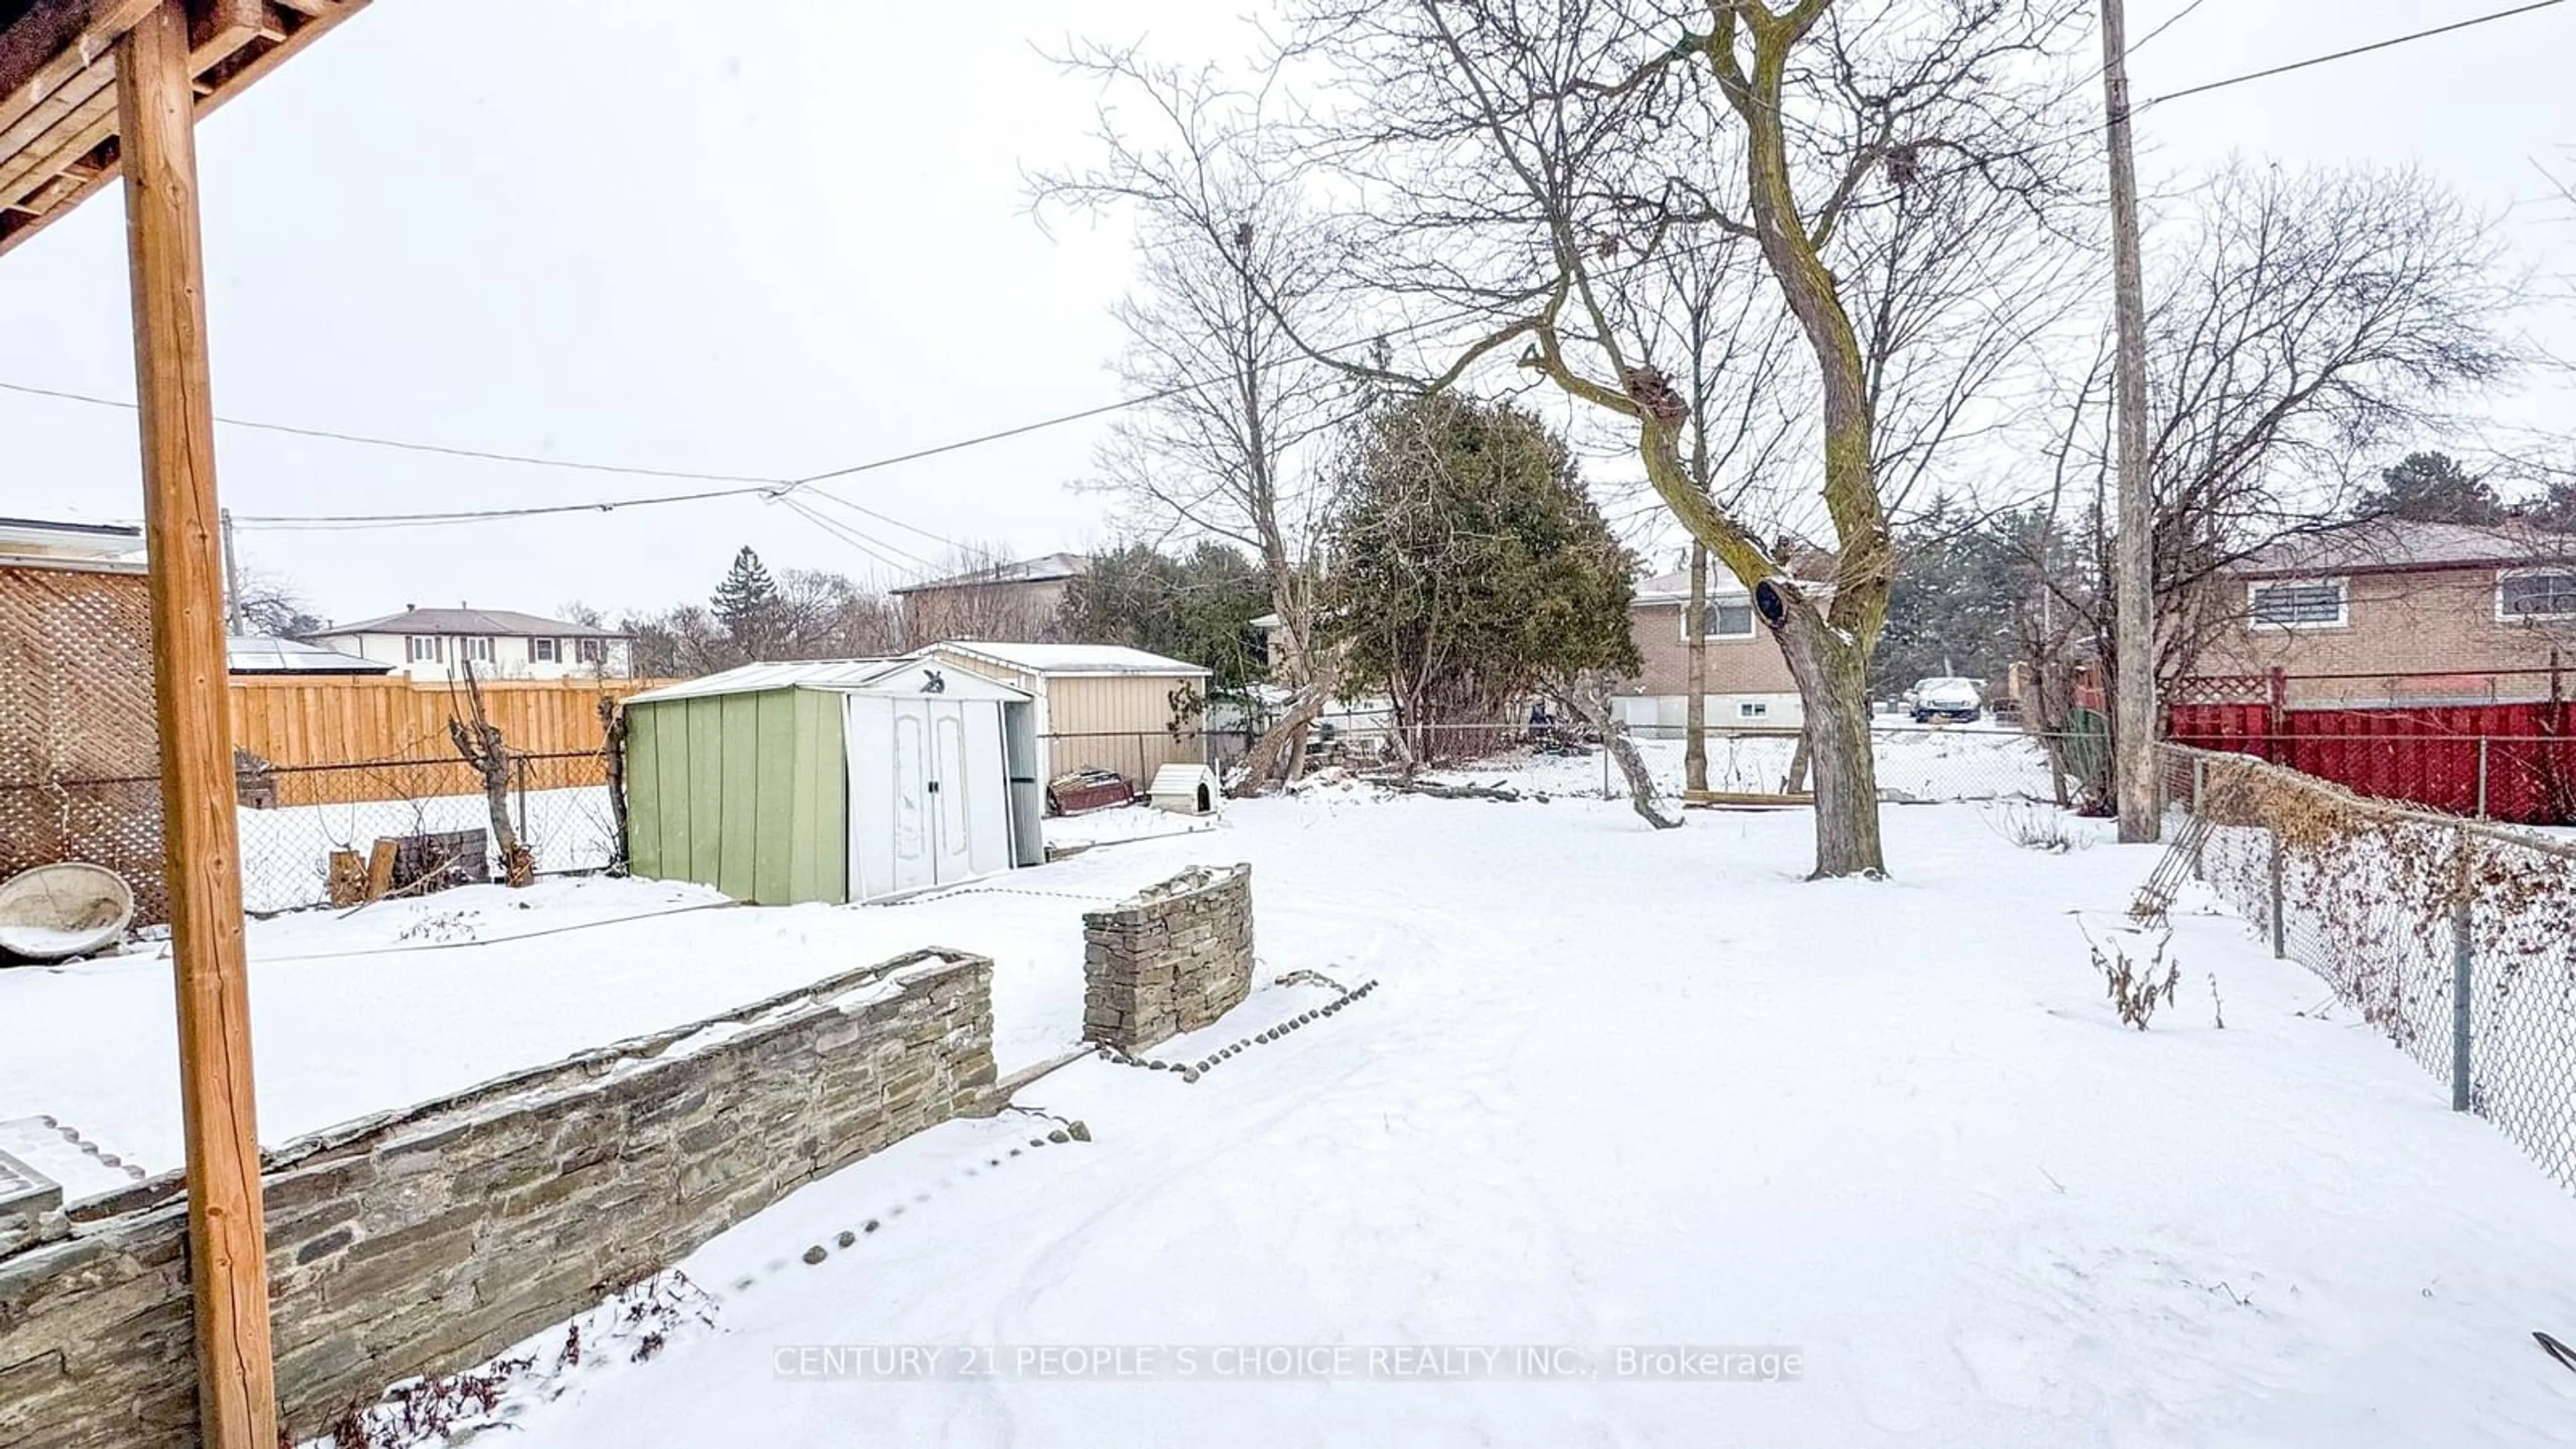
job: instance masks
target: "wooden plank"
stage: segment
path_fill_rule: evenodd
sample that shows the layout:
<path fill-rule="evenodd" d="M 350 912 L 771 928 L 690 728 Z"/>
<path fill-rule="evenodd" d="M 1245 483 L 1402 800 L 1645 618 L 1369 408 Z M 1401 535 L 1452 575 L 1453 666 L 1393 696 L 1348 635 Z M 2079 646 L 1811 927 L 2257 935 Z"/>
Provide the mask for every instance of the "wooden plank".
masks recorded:
<path fill-rule="evenodd" d="M 118 133 L 118 91 L 112 86 L 81 102 L 13 153 L 0 157 L 0 196 L 15 200 L 29 195 Z"/>
<path fill-rule="evenodd" d="M 121 131 L 126 140 L 129 249 L 162 779 L 167 888 L 171 910 L 196 1357 L 199 1381 L 197 1438 L 209 1449 L 273 1449 L 279 1442 L 274 1387 L 229 708 L 202 249 L 185 15 L 178 0 L 166 0 L 120 41 L 117 63 Z"/>
<path fill-rule="evenodd" d="M 751 696 L 757 702 L 757 730 L 755 749 L 754 899 L 763 904 L 786 904 L 792 899 L 791 866 L 796 850 L 795 822 L 797 725 L 796 691 L 778 690 Z"/>
<path fill-rule="evenodd" d="M 1683 791 L 1682 797 L 1686 805 L 1716 808 L 1726 807 L 1743 808 L 1776 808 L 1813 805 L 1814 797 L 1811 792 L 1785 793 L 1706 791 Z"/>
<path fill-rule="evenodd" d="M 261 34 L 268 20 L 264 0 L 194 0 L 189 37 L 191 77 L 201 76 Z"/>
<path fill-rule="evenodd" d="M 721 845 L 716 886 L 738 902 L 756 897 L 755 850 L 759 827 L 757 782 L 758 698 L 752 695 L 727 695 L 715 701 L 720 707 Z"/>
<path fill-rule="evenodd" d="M 7 119 L 0 119 L 0 157 L 15 159 L 80 109 L 104 95 L 111 110 L 114 104 L 114 67 L 112 61 L 104 60 L 71 76 L 66 83 Z"/>
<path fill-rule="evenodd" d="M 159 0 L 37 0 L 28 13 L 0 33 L 0 127 L 7 127 L 75 78 L 111 62 L 115 41 Z"/>

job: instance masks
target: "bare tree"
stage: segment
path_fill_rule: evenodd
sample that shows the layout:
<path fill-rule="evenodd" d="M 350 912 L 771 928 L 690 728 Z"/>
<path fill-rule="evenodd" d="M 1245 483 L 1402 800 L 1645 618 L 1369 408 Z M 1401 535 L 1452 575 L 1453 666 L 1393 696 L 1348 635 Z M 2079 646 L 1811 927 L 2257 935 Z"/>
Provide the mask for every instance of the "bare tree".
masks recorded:
<path fill-rule="evenodd" d="M 2051 285 L 2069 277 L 2047 218 L 2073 148 L 2039 144 L 2072 87 L 2049 84 L 2072 48 L 2078 0 L 1803 0 L 1779 10 L 1758 0 L 1410 0 L 1301 0 L 1293 58 L 1330 67 L 1346 90 L 1322 147 L 1376 218 L 1353 251 L 1382 290 L 1476 315 L 1477 332 L 1417 379 L 1439 387 L 1516 348 L 1518 365 L 1574 401 L 1625 421 L 1650 484 L 1678 520 L 1747 587 L 1784 651 L 1805 703 L 1816 778 L 1816 875 L 1839 876 L 1884 870 L 1864 680 L 1895 569 L 1888 514 L 1955 438 L 1986 426 L 1996 383 L 2058 318 Z M 1696 484 L 1687 461 L 1693 400 L 1673 383 L 1674 353 L 1656 344 L 1652 290 L 1635 281 L 1671 248 L 1751 248 L 1771 292 L 1805 339 L 1819 464 L 1814 500 L 1836 544 L 1829 588 L 1793 577 L 1776 539 Z"/>
<path fill-rule="evenodd" d="M 258 637 L 293 638 L 310 635 L 325 627 L 325 622 L 312 612 L 309 602 L 291 579 L 266 569 L 245 565 L 237 571 L 239 595 L 234 605 L 249 630 Z"/>
<path fill-rule="evenodd" d="M 2189 673 L 2214 640 L 2243 623 L 2243 601 L 2215 584 L 2256 550 L 2345 520 L 2367 463 L 2397 446 L 2456 428 L 2452 405 L 2511 376 L 2523 359 L 2507 328 L 2518 298 L 2486 221 L 2441 184 L 2411 170 L 2294 170 L 2236 162 L 2188 197 L 2192 214 L 2159 234 L 2149 281 L 2150 457 L 2155 529 L 2156 671 L 2165 680 Z M 2056 602 L 2106 644 L 2114 627 L 2103 503 L 2108 485 L 2106 376 L 2097 350 L 2092 367 L 2066 384 L 2064 464 L 2081 482 L 2071 493 L 2092 555 L 2092 578 L 2058 575 Z"/>
<path fill-rule="evenodd" d="M 1278 140 L 1278 98 L 1267 89 L 1237 89 L 1215 70 L 1155 65 L 1134 50 L 1085 45 L 1066 58 L 1068 69 L 1103 83 L 1112 99 L 1142 102 L 1131 112 L 1104 102 L 1095 134 L 1102 156 L 1092 167 L 1039 179 L 1040 206 L 1133 215 L 1139 254 L 1138 286 L 1113 310 L 1129 341 L 1115 364 L 1124 381 L 1152 400 L 1115 423 L 1098 459 L 1103 484 L 1127 500 L 1139 536 L 1156 543 L 1173 534 L 1222 540 L 1251 552 L 1263 571 L 1279 626 L 1271 631 L 1273 676 L 1292 691 L 1287 717 L 1247 758 L 1247 783 L 1256 789 L 1273 771 L 1302 764 L 1304 726 L 1338 685 L 1338 671 L 1319 649 L 1314 543 L 1321 499 L 1315 479 L 1319 439 L 1351 413 L 1353 388 L 1340 371 L 1307 354 L 1294 329 L 1313 334 L 1330 325 L 1324 305 L 1335 262 L 1305 194 L 1305 175 Z"/>
<path fill-rule="evenodd" d="M 926 585 L 917 585 L 899 595 L 901 636 L 905 648 L 919 648 L 945 640 L 980 640 L 1053 643 L 1059 638 L 1058 615 L 1063 589 L 1058 583 L 1028 581 L 1000 548 L 984 546 L 961 549 L 949 558 L 944 576 Z"/>
<path fill-rule="evenodd" d="M 502 730 L 489 719 L 473 662 L 462 663 L 463 691 L 467 713 L 450 715 L 449 728 L 452 743 L 462 757 L 475 771 L 485 790 L 494 847 L 502 862 L 505 883 L 513 887 L 527 887 L 534 883 L 534 856 L 518 838 L 509 816 L 508 803 L 512 756 Z"/>

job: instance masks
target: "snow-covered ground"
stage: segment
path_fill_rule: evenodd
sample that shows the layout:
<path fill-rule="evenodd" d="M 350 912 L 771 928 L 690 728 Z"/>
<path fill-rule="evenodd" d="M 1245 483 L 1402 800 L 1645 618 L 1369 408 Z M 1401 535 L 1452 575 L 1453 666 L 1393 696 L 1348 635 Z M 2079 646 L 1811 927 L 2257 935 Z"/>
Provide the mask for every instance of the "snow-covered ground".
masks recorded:
<path fill-rule="evenodd" d="M 1079 1016 L 1079 911 L 1193 862 L 1252 861 L 1264 990 L 1191 1047 L 1241 1040 L 1317 999 L 1270 983 L 1292 969 L 1381 986 L 1336 1014 L 1226 1059 L 1196 1083 L 1087 1057 L 1021 1090 L 1018 1104 L 1085 1124 L 1092 1141 L 1029 1149 L 1055 1122 L 1019 1113 L 939 1127 L 811 1186 L 706 1246 L 681 1267 L 719 1301 L 715 1323 L 641 1364 L 603 1353 L 512 1404 L 515 1446 L 950 1444 L 2547 1444 L 2576 1422 L 2576 1377 L 2532 1345 L 2535 1328 L 2576 1340 L 2576 1206 L 2486 1123 L 2449 1113 L 2439 1085 L 2224 915 L 2176 912 L 2180 992 L 2145 1034 L 2117 1024 L 2078 928 L 2140 952 L 2120 913 L 2155 857 L 2072 823 L 2088 847 L 2058 856 L 2015 848 L 1986 805 L 1889 809 L 1892 881 L 1809 884 L 1806 815 L 1694 813 L 1686 830 L 1651 833 L 1616 801 L 1448 802 L 1328 782 L 1291 798 L 1235 803 L 1215 833 L 1143 840 L 899 907 L 696 910 L 698 888 L 602 880 L 472 892 L 253 926 L 263 1134 L 271 1140 L 732 1004 L 895 950 L 936 942 L 993 953 L 1005 1071 L 1069 1045 Z M 156 1166 L 176 1157 L 165 965 L 132 959 L 0 976 L 0 1118 L 50 1112 Z M 1448 1345 L 1557 1346 L 1615 1368 L 1622 1345 L 1763 1346 L 1798 1354 L 1789 1382 L 1491 1381 L 1480 1359 L 1371 1356 Z M 861 1344 L 945 1349 L 925 1380 L 796 1379 L 806 1349 Z M 1349 1349 L 1350 1381 L 1205 1381 L 1264 1345 Z M 683 913 L 505 944 L 352 955 L 467 933 L 486 939 L 647 909 Z M 1127 1347 L 1078 1383 L 1041 1375 L 1021 1348 Z"/>
<path fill-rule="evenodd" d="M 1218 817 L 1198 817 L 1158 809 L 1140 802 L 1071 816 L 1049 817 L 1043 821 L 1043 834 L 1048 847 L 1057 851 L 1219 829 Z"/>

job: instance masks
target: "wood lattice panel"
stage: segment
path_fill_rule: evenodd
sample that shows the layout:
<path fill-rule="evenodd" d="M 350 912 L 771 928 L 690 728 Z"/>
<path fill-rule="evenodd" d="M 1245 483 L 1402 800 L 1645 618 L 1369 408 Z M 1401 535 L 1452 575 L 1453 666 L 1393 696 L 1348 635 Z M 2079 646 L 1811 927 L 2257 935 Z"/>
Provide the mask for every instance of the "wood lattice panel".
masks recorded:
<path fill-rule="evenodd" d="M 166 919 L 149 603 L 145 577 L 131 571 L 0 565 L 0 879 L 31 866 L 80 859 L 117 871 L 135 891 L 139 923 Z"/>

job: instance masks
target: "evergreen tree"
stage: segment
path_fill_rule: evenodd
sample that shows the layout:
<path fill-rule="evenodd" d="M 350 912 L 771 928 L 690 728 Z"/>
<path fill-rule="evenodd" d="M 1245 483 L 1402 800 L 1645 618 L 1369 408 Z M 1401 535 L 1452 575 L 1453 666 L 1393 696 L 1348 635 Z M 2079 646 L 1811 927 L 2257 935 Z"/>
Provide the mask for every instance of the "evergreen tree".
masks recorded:
<path fill-rule="evenodd" d="M 1263 672 L 1259 644 L 1252 622 L 1270 609 L 1271 589 L 1263 572 L 1240 551 L 1215 541 L 1203 541 L 1187 554 L 1175 558 L 1140 542 L 1093 554 L 1090 570 L 1069 587 L 1059 623 L 1066 638 L 1075 642 L 1125 645 L 1201 665 L 1210 669 L 1209 694 L 1220 697 L 1237 695 Z"/>
<path fill-rule="evenodd" d="M 1418 759 L 1476 743 L 1442 734 L 1445 726 L 1495 721 L 1550 684 L 1590 672 L 1632 676 L 1640 666 L 1628 621 L 1633 560 L 1615 540 L 1583 489 L 1571 452 L 1535 415 L 1510 405 L 1441 394 L 1383 407 L 1362 422 L 1341 466 L 1340 500 L 1329 526 L 1331 573 L 1327 637 L 1347 646 L 1353 679 L 1387 688 Z"/>
<path fill-rule="evenodd" d="M 2504 522 L 2505 510 L 2491 486 L 2442 452 L 2419 450 L 2381 473 L 2381 484 L 2363 494 L 2354 511 L 2359 518 L 2389 517 L 2422 522 L 2441 522 L 2492 526 Z"/>
<path fill-rule="evenodd" d="M 2524 518 L 2535 527 L 2549 532 L 2576 533 L 2576 479 L 2561 479 L 2552 482 L 2543 497 L 2527 507 Z"/>
<path fill-rule="evenodd" d="M 2001 677 L 2016 656 L 2016 611 L 2037 585 L 2030 544 L 2044 520 L 2011 512 L 1980 518 L 1943 495 L 1919 519 L 1899 530 L 1899 568 L 1890 596 L 1889 612 L 1871 667 L 1872 694 L 1885 698 L 1923 678 L 1952 675 L 1986 681 Z"/>
<path fill-rule="evenodd" d="M 738 552 L 711 599 L 711 610 L 735 646 L 751 659 L 758 659 L 773 641 L 779 612 L 779 591 L 754 550 L 746 544 Z"/>

